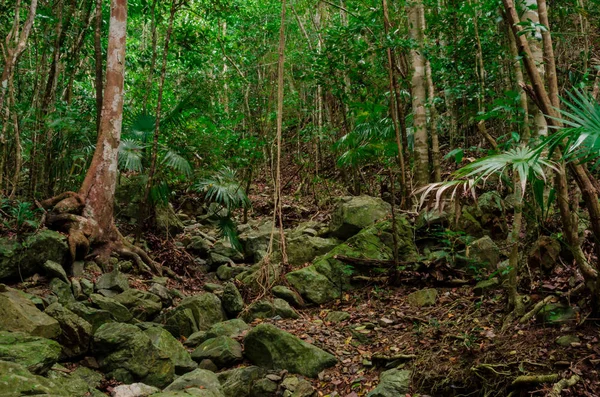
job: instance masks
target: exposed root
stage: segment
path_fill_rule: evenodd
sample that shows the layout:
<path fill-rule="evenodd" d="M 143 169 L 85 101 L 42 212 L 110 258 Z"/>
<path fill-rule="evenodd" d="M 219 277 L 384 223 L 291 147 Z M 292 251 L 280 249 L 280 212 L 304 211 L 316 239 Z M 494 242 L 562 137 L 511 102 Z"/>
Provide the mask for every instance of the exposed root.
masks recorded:
<path fill-rule="evenodd" d="M 523 316 L 521 318 L 519 321 L 520 324 L 524 324 L 526 323 L 534 317 L 537 313 L 543 309 L 546 304 L 552 301 L 555 297 L 553 296 L 549 296 L 544 299 L 536 304 L 533 308 L 532 310 L 531 310 Z"/>
<path fill-rule="evenodd" d="M 551 392 L 546 396 L 550 397 L 560 397 L 563 390 L 574 386 L 579 382 L 581 378 L 577 375 L 573 375 L 571 378 L 567 379 L 566 378 L 561 380 L 554 384 L 554 385 Z"/>
<path fill-rule="evenodd" d="M 556 382 L 559 378 L 559 374 L 551 374 L 547 375 L 527 375 L 519 376 L 512 382 L 512 386 L 515 387 L 527 385 L 547 383 L 552 383 Z"/>
<path fill-rule="evenodd" d="M 49 210 L 46 217 L 46 223 L 50 228 L 66 233 L 71 258 L 72 262 L 86 257 L 90 253 L 90 248 L 94 246 L 94 253 L 98 261 L 103 264 L 107 263 L 111 253 L 115 252 L 128 259 L 132 259 L 140 271 L 146 273 L 162 275 L 162 270 L 160 264 L 156 263 L 145 251 L 126 240 L 114 224 L 105 233 L 101 233 L 98 223 L 94 220 L 83 215 L 84 201 L 80 194 L 72 192 L 66 192 L 44 201 L 40 204 L 44 209 Z"/>

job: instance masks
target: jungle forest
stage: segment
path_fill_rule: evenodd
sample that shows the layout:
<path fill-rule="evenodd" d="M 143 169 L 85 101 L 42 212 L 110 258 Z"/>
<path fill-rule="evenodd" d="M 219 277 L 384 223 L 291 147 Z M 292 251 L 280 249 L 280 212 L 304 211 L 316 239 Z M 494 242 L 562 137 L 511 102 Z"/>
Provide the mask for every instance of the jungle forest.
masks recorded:
<path fill-rule="evenodd" d="M 600 0 L 0 0 L 0 396 L 163 397 L 257 397 L 600 396 Z"/>

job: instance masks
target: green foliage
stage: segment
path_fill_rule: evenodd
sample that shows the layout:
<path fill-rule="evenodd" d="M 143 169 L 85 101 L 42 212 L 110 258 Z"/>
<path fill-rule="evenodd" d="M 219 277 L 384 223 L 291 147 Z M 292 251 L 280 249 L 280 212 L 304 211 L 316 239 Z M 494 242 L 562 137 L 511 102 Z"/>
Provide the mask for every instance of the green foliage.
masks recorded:
<path fill-rule="evenodd" d="M 12 202 L 7 199 L 3 199 L 0 202 L 0 207 L 3 213 L 9 216 L 3 220 L 3 225 L 18 234 L 27 228 L 31 228 L 36 229 L 39 225 L 39 219 L 40 210 L 34 209 L 34 205 L 32 203 L 19 201 Z"/>

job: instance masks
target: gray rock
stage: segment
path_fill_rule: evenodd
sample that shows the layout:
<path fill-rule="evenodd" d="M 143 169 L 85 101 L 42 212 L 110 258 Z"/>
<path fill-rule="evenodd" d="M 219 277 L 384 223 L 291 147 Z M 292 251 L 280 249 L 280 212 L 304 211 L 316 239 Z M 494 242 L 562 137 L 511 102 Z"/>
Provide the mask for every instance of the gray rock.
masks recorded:
<path fill-rule="evenodd" d="M 83 294 L 87 296 L 88 298 L 94 291 L 94 284 L 89 280 L 85 278 L 81 278 L 80 281 L 81 286 Z"/>
<path fill-rule="evenodd" d="M 206 389 L 210 391 L 214 391 L 220 393 L 222 396 L 222 388 L 217 376 L 213 372 L 201 369 L 197 369 L 178 378 L 164 389 L 165 392 L 178 391 L 194 388 Z"/>
<path fill-rule="evenodd" d="M 485 236 L 477 240 L 473 241 L 469 247 L 469 258 L 476 261 L 476 265 L 480 265 L 485 268 L 496 270 L 498 265 L 500 262 L 500 249 L 489 236 Z"/>
<path fill-rule="evenodd" d="M 114 297 L 114 300 L 120 303 L 124 306 L 128 308 L 135 318 L 141 321 L 145 321 L 153 318 L 157 314 L 159 313 L 162 308 L 161 298 L 151 293 L 142 291 L 135 289 L 129 289 Z"/>
<path fill-rule="evenodd" d="M 111 397 L 147 397 L 160 392 L 160 389 L 141 383 L 135 383 L 128 385 L 120 385 L 113 388 L 111 392 Z"/>
<path fill-rule="evenodd" d="M 273 301 L 273 305 L 275 310 L 276 315 L 280 316 L 282 318 L 288 318 L 295 319 L 299 318 L 298 313 L 292 308 L 288 302 L 284 300 L 276 297 Z"/>
<path fill-rule="evenodd" d="M 208 256 L 207 263 L 210 268 L 210 269 L 214 270 L 223 265 L 232 265 L 234 262 L 229 258 L 225 256 L 215 252 L 210 252 Z"/>
<path fill-rule="evenodd" d="M 154 295 L 159 297 L 161 301 L 164 306 L 170 306 L 172 303 L 173 299 L 170 293 L 168 288 L 163 285 L 156 283 L 154 283 L 148 291 L 150 293 Z"/>
<path fill-rule="evenodd" d="M 207 331 L 199 331 L 191 335 L 184 343 L 186 346 L 195 347 L 207 340 L 213 338 L 220 336 L 226 336 L 232 338 L 238 338 L 251 328 L 241 319 L 232 319 L 215 324 Z"/>
<path fill-rule="evenodd" d="M 53 278 L 50 283 L 50 289 L 54 295 L 61 304 L 66 305 L 70 303 L 75 301 L 75 297 L 74 297 L 70 283 L 68 283 L 58 278 Z"/>
<path fill-rule="evenodd" d="M 66 306 L 67 308 L 78 316 L 82 318 L 89 323 L 92 327 L 92 334 L 103 324 L 114 321 L 112 316 L 110 312 L 104 310 L 91 307 L 81 302 L 74 302 Z"/>
<path fill-rule="evenodd" d="M 350 315 L 348 312 L 340 311 L 332 311 L 327 314 L 327 315 L 325 319 L 326 321 L 334 323 L 339 323 L 347 320 L 350 319 Z"/>
<path fill-rule="evenodd" d="M 269 395 L 255 393 L 259 390 L 255 386 L 256 382 L 263 378 L 266 374 L 266 370 L 255 366 L 249 366 L 247 367 L 241 367 L 221 372 L 217 375 L 222 386 L 224 395 L 227 397 L 247 397 L 251 396 L 262 397 L 266 397 Z"/>
<path fill-rule="evenodd" d="M 306 343 L 293 335 L 281 330 L 270 324 L 260 324 L 250 331 L 244 340 L 245 354 L 250 361 L 259 366 L 272 369 L 285 369 L 291 372 L 310 377 L 315 377 L 323 370 L 336 364 L 337 360 L 334 356 L 324 351 L 313 345 Z"/>
<path fill-rule="evenodd" d="M 395 397 L 404 395 L 410 391 L 411 372 L 407 370 L 392 369 L 382 373 L 380 376 L 380 380 L 378 386 L 373 391 L 368 394 L 368 397 Z"/>

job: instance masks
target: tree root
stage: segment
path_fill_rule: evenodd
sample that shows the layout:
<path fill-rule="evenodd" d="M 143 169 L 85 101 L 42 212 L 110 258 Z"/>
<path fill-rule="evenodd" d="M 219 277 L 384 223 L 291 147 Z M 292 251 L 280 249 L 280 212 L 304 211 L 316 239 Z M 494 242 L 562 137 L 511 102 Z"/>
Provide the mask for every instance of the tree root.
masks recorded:
<path fill-rule="evenodd" d="M 546 383 L 552 383 L 556 382 L 559 378 L 559 374 L 551 374 L 547 375 L 525 375 L 519 376 L 512 382 L 512 386 L 515 387 L 526 385 Z"/>
<path fill-rule="evenodd" d="M 72 262 L 88 256 L 91 246 L 95 247 L 93 253 L 101 264 L 107 263 L 111 253 L 115 252 L 124 257 L 133 260 L 140 271 L 145 273 L 162 275 L 162 268 L 145 251 L 126 240 L 113 223 L 111 227 L 102 235 L 96 220 L 83 216 L 84 202 L 82 196 L 74 192 L 65 192 L 55 197 L 45 200 L 40 204 L 43 208 L 49 211 L 46 215 L 46 223 L 49 228 L 66 233 L 69 250 Z"/>
<path fill-rule="evenodd" d="M 528 322 L 532 318 L 540 311 L 544 308 L 545 305 L 555 299 L 555 296 L 550 295 L 539 302 L 533 307 L 533 309 L 528 312 L 524 315 L 523 315 L 519 321 L 520 324 L 524 324 Z"/>

